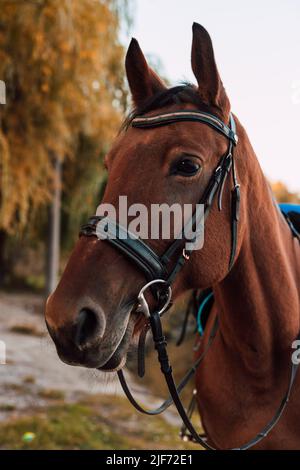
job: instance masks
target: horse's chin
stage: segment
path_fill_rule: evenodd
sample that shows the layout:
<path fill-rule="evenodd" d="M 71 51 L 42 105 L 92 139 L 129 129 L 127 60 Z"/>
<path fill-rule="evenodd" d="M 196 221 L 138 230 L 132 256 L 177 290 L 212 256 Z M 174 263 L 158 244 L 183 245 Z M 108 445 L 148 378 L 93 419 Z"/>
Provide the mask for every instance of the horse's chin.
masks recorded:
<path fill-rule="evenodd" d="M 114 354 L 114 356 L 103 366 L 97 369 L 103 372 L 116 372 L 122 369 L 126 364 L 127 358 L 127 354 L 125 354 L 122 358 L 118 357 Z"/>
<path fill-rule="evenodd" d="M 127 358 L 127 354 L 131 344 L 133 338 L 135 323 L 136 325 L 136 317 L 137 319 L 136 313 L 132 312 L 122 338 L 118 346 L 111 356 L 109 360 L 105 364 L 98 368 L 98 370 L 108 372 L 113 372 L 117 371 L 121 369 L 125 366 Z"/>

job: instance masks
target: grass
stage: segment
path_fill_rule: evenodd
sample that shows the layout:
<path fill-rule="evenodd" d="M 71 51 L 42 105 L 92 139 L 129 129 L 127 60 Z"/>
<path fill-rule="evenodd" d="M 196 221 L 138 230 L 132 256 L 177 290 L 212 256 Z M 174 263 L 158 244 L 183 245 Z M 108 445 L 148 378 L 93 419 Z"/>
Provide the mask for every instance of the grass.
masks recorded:
<path fill-rule="evenodd" d="M 17 325 L 13 325 L 10 329 L 11 332 L 18 334 L 29 335 L 31 336 L 42 337 L 46 336 L 46 333 L 38 330 L 37 329 L 34 325 L 24 324 L 15 324 Z"/>
<path fill-rule="evenodd" d="M 34 384 L 36 380 L 34 376 L 30 375 L 28 375 L 23 378 L 23 383 L 28 384 Z"/>
<path fill-rule="evenodd" d="M 0 426 L 0 440 L 2 448 L 11 449 L 96 449 L 98 448 L 109 449 L 122 444 L 118 436 L 108 429 L 95 421 L 88 407 L 76 404 L 76 405 L 57 406 L 49 408 L 48 413 L 40 413 L 33 416 L 16 419 L 9 423 Z M 29 443 L 23 442 L 22 437 L 27 432 L 34 433 L 35 437 L 33 441 Z"/>
<path fill-rule="evenodd" d="M 25 411 L 26 415 L 18 416 L 16 410 L 10 409 L 10 405 L 3 405 L 2 411 L 7 411 L 10 419 L 0 424 L 0 449 L 27 449 L 38 450 L 47 449 L 51 450 L 72 449 L 200 449 L 192 443 L 184 443 L 178 438 L 179 427 L 168 424 L 161 416 L 155 417 L 144 416 L 135 411 L 125 398 L 112 396 L 94 396 L 75 404 L 64 404 L 64 393 L 53 389 L 38 390 L 39 397 L 46 399 L 49 406 L 41 408 L 34 407 Z M 193 361 L 193 346 L 194 338 L 189 337 L 181 348 L 175 348 L 174 339 L 170 343 L 168 349 L 174 369 L 176 379 L 180 379 Z M 163 384 L 163 379 L 157 362 L 156 353 L 150 345 L 147 357 L 147 373 L 142 382 L 150 392 L 157 396 L 167 396 L 167 391 Z M 11 330 L 17 333 L 41 336 L 39 332 L 31 325 L 16 324 Z M 12 384 L 11 388 L 22 393 L 23 388 L 35 383 L 35 378 L 29 375 L 24 377 L 22 385 Z M 192 383 L 185 397 L 185 404 L 191 398 Z M 30 442 L 26 442 L 26 433 L 34 433 L 34 438 Z M 136 357 L 134 353 L 133 370 L 136 371 Z M 173 325 L 166 324 L 168 330 L 173 331 Z M 199 426 L 198 419 L 195 424 Z"/>
<path fill-rule="evenodd" d="M 11 404 L 0 404 L 0 411 L 6 411 L 4 412 L 14 411 L 15 409 L 15 405 Z"/>
<path fill-rule="evenodd" d="M 6 291 L 9 292 L 15 293 L 16 291 L 43 294 L 45 287 L 45 275 L 18 275 L 15 273 L 11 273 L 5 280 L 4 286 Z"/>
<path fill-rule="evenodd" d="M 39 391 L 39 395 L 42 399 L 43 398 L 51 400 L 60 400 L 64 398 L 65 394 L 62 390 L 48 389 L 42 389 Z"/>
<path fill-rule="evenodd" d="M 14 418 L 0 424 L 0 449 L 29 449 L 36 450 L 47 449 L 51 450 L 70 449 L 104 449 L 108 450 L 119 449 L 192 449 L 197 447 L 190 443 L 183 443 L 178 436 L 178 428 L 169 425 L 160 417 L 153 418 L 141 416 L 131 409 L 125 399 L 120 397 L 100 396 L 75 404 L 59 404 L 46 409 L 36 410 L 30 415 L 19 418 Z M 24 442 L 23 437 L 25 433 L 34 433 L 34 439 L 30 442 Z"/>

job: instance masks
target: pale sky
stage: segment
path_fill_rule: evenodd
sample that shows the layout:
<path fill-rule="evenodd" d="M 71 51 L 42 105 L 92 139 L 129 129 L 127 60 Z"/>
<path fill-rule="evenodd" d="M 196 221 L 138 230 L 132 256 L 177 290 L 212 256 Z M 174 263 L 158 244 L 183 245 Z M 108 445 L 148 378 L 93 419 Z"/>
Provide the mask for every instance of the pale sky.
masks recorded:
<path fill-rule="evenodd" d="M 137 38 L 145 54 L 157 57 L 162 64 L 164 73 L 174 85 L 184 79 L 195 82 L 191 69 L 190 59 L 192 32 L 192 23 L 195 21 L 203 25 L 209 32 L 213 41 L 216 59 L 223 82 L 231 101 L 233 111 L 240 119 L 247 131 L 265 173 L 272 180 L 280 180 L 286 183 L 292 191 L 300 191 L 300 43 L 300 0 L 294 0 L 151 0 L 136 0 L 136 6 L 134 10 L 134 24 L 130 34 Z M 129 43 L 129 37 L 124 40 Z"/>

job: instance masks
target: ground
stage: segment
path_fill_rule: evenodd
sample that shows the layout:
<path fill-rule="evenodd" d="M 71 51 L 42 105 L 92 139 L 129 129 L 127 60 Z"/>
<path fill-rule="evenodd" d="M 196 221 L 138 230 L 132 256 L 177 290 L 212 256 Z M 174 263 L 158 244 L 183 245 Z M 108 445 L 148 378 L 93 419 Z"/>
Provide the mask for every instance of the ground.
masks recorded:
<path fill-rule="evenodd" d="M 47 333 L 42 313 L 43 309 L 43 300 L 41 296 L 30 294 L 16 294 L 0 292 L 0 340 L 6 343 L 6 364 L 0 366 L 0 448 L 7 449 L 146 449 L 197 448 L 192 444 L 182 442 L 178 436 L 180 422 L 174 410 L 170 410 L 162 417 L 148 417 L 137 413 L 126 400 L 115 376 L 65 365 L 58 358 L 53 344 Z M 149 406 L 157 404 L 159 400 L 150 394 L 148 386 L 137 385 L 129 375 L 131 384 L 136 396 Z"/>

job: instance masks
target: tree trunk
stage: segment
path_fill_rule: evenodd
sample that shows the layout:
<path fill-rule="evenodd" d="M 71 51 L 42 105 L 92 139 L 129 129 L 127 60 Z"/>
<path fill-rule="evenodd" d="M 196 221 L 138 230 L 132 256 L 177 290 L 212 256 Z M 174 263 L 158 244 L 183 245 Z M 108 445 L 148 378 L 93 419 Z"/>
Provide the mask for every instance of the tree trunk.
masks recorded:
<path fill-rule="evenodd" d="M 56 287 L 58 279 L 60 252 L 60 236 L 61 214 L 61 194 L 62 172 L 62 166 L 61 161 L 57 158 L 54 159 L 55 179 L 55 185 L 52 203 L 49 209 L 48 228 L 48 241 L 46 250 L 47 254 L 46 271 L 46 295 L 49 296 Z"/>
<path fill-rule="evenodd" d="M 6 273 L 5 258 L 5 247 L 7 235 L 5 231 L 4 230 L 0 230 L 0 287 L 3 287 Z M 0 81 L 0 105 L 6 104 L 6 93 L 5 82 L 1 80 Z M 1 112 L 0 114 L 0 127 L 1 125 Z M 2 130 L 1 126 L 0 130 Z"/>
<path fill-rule="evenodd" d="M 5 277 L 7 274 L 7 265 L 5 257 L 5 248 L 7 236 L 6 232 L 4 230 L 0 230 L 0 288 L 4 286 Z"/>

